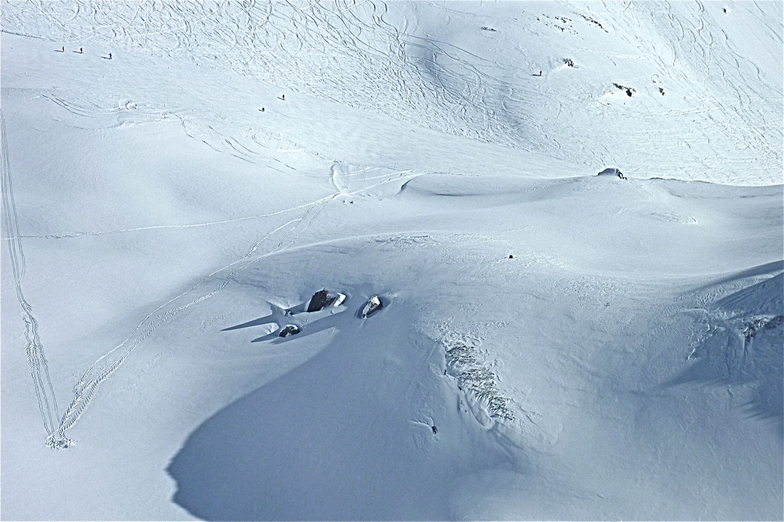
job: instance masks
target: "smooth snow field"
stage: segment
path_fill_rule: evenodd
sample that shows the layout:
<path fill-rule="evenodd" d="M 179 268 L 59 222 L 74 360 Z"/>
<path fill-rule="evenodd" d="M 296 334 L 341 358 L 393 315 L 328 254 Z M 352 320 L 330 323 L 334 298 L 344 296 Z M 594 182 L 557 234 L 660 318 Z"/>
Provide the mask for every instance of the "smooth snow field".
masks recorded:
<path fill-rule="evenodd" d="M 458 2 L 306 1 L 3 0 L 2 5 L 2 318 L 0 519 L 12 520 L 783 520 L 784 347 L 783 4 L 779 1 Z M 324 288 L 330 301 L 323 308 L 310 299 Z"/>

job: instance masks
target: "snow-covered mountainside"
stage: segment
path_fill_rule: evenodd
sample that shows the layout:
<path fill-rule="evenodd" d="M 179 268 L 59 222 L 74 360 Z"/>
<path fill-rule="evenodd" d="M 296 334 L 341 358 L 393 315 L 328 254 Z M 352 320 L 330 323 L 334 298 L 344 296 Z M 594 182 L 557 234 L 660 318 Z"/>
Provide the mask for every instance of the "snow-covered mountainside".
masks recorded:
<path fill-rule="evenodd" d="M 22 520 L 749 519 L 782 519 L 784 315 L 782 2 L 324 2 L 63 1 L 2 2 L 2 318 L 0 518 Z M 324 288 L 330 300 L 323 308 L 310 299 Z M 364 314 L 373 296 L 381 307 Z"/>

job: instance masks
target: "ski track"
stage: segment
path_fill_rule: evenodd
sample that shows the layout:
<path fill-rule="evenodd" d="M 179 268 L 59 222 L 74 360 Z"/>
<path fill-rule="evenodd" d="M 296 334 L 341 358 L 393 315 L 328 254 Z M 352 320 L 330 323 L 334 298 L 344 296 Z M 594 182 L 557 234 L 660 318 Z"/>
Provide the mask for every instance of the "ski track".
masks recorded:
<path fill-rule="evenodd" d="M 316 3 L 304 8 L 287 1 L 263 6 L 223 4 L 212 8 L 179 2 L 156 4 L 156 11 L 149 10 L 141 19 L 143 26 L 123 30 L 125 41 L 115 42 L 162 49 L 165 54 L 195 61 L 193 50 L 206 45 L 230 47 L 239 52 L 224 55 L 237 73 L 264 78 L 271 83 L 296 85 L 297 90 L 356 107 L 372 104 L 396 118 L 406 117 L 414 107 L 417 115 L 427 112 L 424 121 L 417 117 L 416 123 L 445 132 L 489 142 L 495 140 L 509 146 L 518 146 L 522 137 L 481 102 L 487 92 L 492 92 L 491 98 L 498 97 L 498 90 L 506 91 L 508 87 L 496 85 L 486 86 L 486 81 L 499 83 L 472 65 L 466 58 L 479 58 L 467 51 L 446 43 L 409 35 L 385 21 L 384 16 L 389 10 L 384 2 L 337 2 L 333 10 Z M 87 21 L 71 23 L 74 38 L 87 39 L 103 24 L 100 13 L 109 12 L 124 19 L 130 5 L 116 2 L 111 5 L 99 3 L 90 11 L 95 15 Z M 177 42 L 151 42 L 148 38 L 165 34 L 181 21 L 185 30 L 177 32 Z M 422 63 L 409 59 L 409 50 L 433 48 L 434 54 Z M 127 17 L 129 28 L 138 19 L 141 7 L 132 3 L 135 8 Z M 220 12 L 218 17 L 199 19 L 200 9 Z M 220 139 L 204 141 L 219 150 Z M 437 71 L 434 84 L 429 77 L 431 67 Z M 448 67 L 438 64 L 438 55 L 448 61 Z M 238 8 L 244 17 L 241 24 L 236 21 Z M 327 60 L 321 59 L 328 51 L 336 56 Z M 47 18 L 53 16 L 42 8 L 42 14 Z M 114 33 L 113 38 L 120 41 L 121 36 Z M 210 20 L 221 19 L 217 26 Z M 303 71 L 316 71 L 315 76 Z M 291 46 L 292 33 L 296 42 Z M 274 78 L 268 72 L 275 71 Z"/>
<path fill-rule="evenodd" d="M 707 145 L 716 154 L 696 159 L 684 144 L 683 135 L 664 131 L 646 132 L 645 139 L 653 138 L 671 159 L 659 167 L 688 177 L 710 178 L 712 172 L 730 170 L 752 182 L 762 182 L 782 167 L 780 118 L 769 116 L 771 96 L 749 84 L 738 64 L 747 64 L 718 26 L 705 24 L 705 7 L 697 3 L 695 17 L 676 17 L 671 4 L 635 7 L 632 18 L 641 31 L 667 35 L 668 53 L 661 52 L 662 39 L 638 42 L 616 27 L 604 31 L 638 49 L 640 56 L 651 56 L 668 83 L 685 84 L 695 68 L 705 73 L 722 97 L 701 96 L 693 101 L 710 117 L 694 119 L 680 107 L 647 113 L 609 103 L 581 91 L 567 100 L 547 100 L 541 80 L 531 80 L 529 71 L 519 71 L 497 58 L 486 58 L 438 38 L 414 34 L 416 27 L 406 16 L 395 24 L 387 22 L 390 9 L 386 2 L 340 0 L 333 4 L 285 2 L 181 2 L 147 3 L 92 0 L 69 5 L 39 2 L 13 6 L 25 16 L 9 15 L 9 28 L 30 32 L 21 20 L 32 20 L 53 28 L 52 39 L 85 40 L 107 35 L 115 46 L 143 47 L 154 53 L 195 62 L 221 59 L 233 72 L 353 107 L 372 107 L 383 114 L 443 132 L 518 149 L 534 149 L 557 158 L 594 166 L 607 160 L 591 143 L 618 143 L 618 129 L 600 124 L 584 135 L 558 124 L 558 111 L 592 111 L 599 116 L 610 107 L 644 122 L 664 117 L 672 120 L 671 128 L 682 128 L 681 122 L 701 130 L 688 140 Z M 252 161 L 254 141 L 250 136 L 235 136 L 236 129 L 222 133 L 211 128 L 203 141 L 217 150 L 233 150 L 237 157 Z M 644 165 L 650 160 L 647 155 L 631 144 L 626 162 Z M 604 2 L 604 10 L 632 15 L 629 5 Z M 621 146 L 640 142 L 633 129 L 625 129 Z M 716 57 L 712 71 L 689 56 Z M 550 140 L 553 124 L 563 136 L 561 140 Z M 121 30 L 111 29 L 119 18 L 124 24 Z M 671 54 L 670 64 L 658 57 Z M 505 78 L 511 69 L 515 82 Z M 541 115 L 530 109 L 541 105 Z M 566 137 L 573 146 L 561 146 Z M 778 30 L 766 24 L 778 38 Z M 781 91 L 770 85 L 769 93 Z"/>
<path fill-rule="evenodd" d="M 265 215 L 224 221 L 191 225 L 146 227 L 101 233 L 94 233 L 90 235 L 168 228 L 183 228 L 221 224 L 278 215 L 306 208 L 305 213 L 300 217 L 292 219 L 274 229 L 256 242 L 243 257 L 205 276 L 188 289 L 162 304 L 149 313 L 134 329 L 132 333 L 121 343 L 99 358 L 83 375 L 73 389 L 74 396 L 56 429 L 50 429 L 47 443 L 54 448 L 66 448 L 74 442 L 65 436 L 66 430 L 72 428 L 89 406 L 100 384 L 116 372 L 134 350 L 160 327 L 183 311 L 217 295 L 241 273 L 263 259 L 290 249 L 321 212 L 325 206 L 339 196 L 349 196 L 356 195 L 388 182 L 397 180 L 408 173 L 404 172 L 386 177 L 381 181 L 353 191 L 335 185 L 337 192 L 309 203 Z M 263 244 L 283 229 L 288 229 L 283 236 L 268 252 L 252 257 Z M 217 278 L 220 282 L 217 287 L 183 304 L 178 304 L 205 285 Z M 217 276 L 227 270 L 231 271 L 222 278 Z M 77 237 L 74 235 L 61 235 L 56 238 Z M 20 236 L 12 236 L 18 241 Z"/>
<path fill-rule="evenodd" d="M 542 138 L 536 148 L 557 158 L 575 160 L 544 125 L 522 110 L 541 94 L 538 85 L 511 85 L 494 73 L 507 67 L 499 61 L 485 59 L 448 42 L 409 33 L 409 19 L 399 28 L 384 19 L 390 12 L 386 2 L 339 0 L 330 8 L 318 3 L 266 2 L 220 3 L 91 1 L 61 4 L 40 1 L 14 6 L 19 15 L 9 15 L 9 27 L 26 31 L 22 19 L 58 29 L 54 39 L 85 42 L 108 34 L 115 45 L 142 46 L 154 53 L 196 61 L 209 58 L 198 48 L 210 48 L 210 55 L 225 57 L 233 71 L 353 107 L 372 107 L 397 119 L 417 118 L 415 123 L 450 134 L 517 148 L 528 148 L 531 129 Z M 388 182 L 415 174 L 404 171 L 361 181 L 382 180 L 352 191 L 350 168 L 334 164 L 330 176 L 336 192 L 318 200 L 268 214 L 201 223 L 160 225 L 104 231 L 28 236 L 19 234 L 11 184 L 5 129 L 3 121 L 3 199 L 6 242 L 9 247 L 17 295 L 24 317 L 28 360 L 49 445 L 66 448 L 71 442 L 64 436 L 88 407 L 100 384 L 120 367 L 134 349 L 177 314 L 219 293 L 240 273 L 267 256 L 289 250 L 330 202 L 339 196 L 357 195 Z M 152 310 L 123 342 L 102 356 L 86 371 L 74 389 L 74 397 L 57 427 L 54 421 L 58 411 L 36 321 L 20 290 L 24 273 L 23 238 L 59 239 L 166 229 L 205 227 L 265 218 L 305 209 L 303 215 L 286 222 L 258 240 L 245 256 L 203 277 L 195 285 Z M 763 159 L 752 167 L 742 158 L 733 158 L 732 168 L 763 172 L 781 165 L 781 155 L 770 144 L 770 128 L 755 128 L 754 121 L 766 121 L 757 102 L 769 98 L 738 77 L 738 71 L 719 65 L 718 71 L 708 73 L 711 80 L 733 90 L 733 101 L 703 98 L 695 109 L 664 110 L 653 116 L 692 121 L 699 114 L 705 128 L 688 139 L 707 142 L 716 155 L 694 163 L 678 160 L 666 167 L 697 170 L 726 169 L 728 163 L 721 151 L 729 145 L 758 153 Z M 127 122 L 179 118 L 186 134 L 218 151 L 251 162 L 259 147 L 266 147 L 251 128 L 244 137 L 201 123 L 177 110 L 139 110 L 132 112 L 126 107 L 106 109 L 96 102 L 75 103 L 49 93 L 41 96 L 77 116 L 98 119 L 108 116 Z M 679 35 L 680 49 L 672 45 L 670 69 L 685 82 L 688 69 L 679 66 L 689 53 L 726 56 L 724 63 L 742 60 L 725 35 L 709 34 L 700 18 L 699 25 L 685 28 L 666 1 L 667 17 L 650 12 L 653 23 Z M 574 147 L 584 152 L 583 162 L 594 164 L 611 151 L 595 152 L 573 135 Z M 684 137 L 660 133 L 653 137 L 666 149 L 677 150 Z M 711 144 L 707 127 L 719 125 L 727 130 L 727 139 Z M 556 116 L 586 99 L 552 101 Z M 227 270 L 217 287 L 194 298 L 189 296 Z M 654 40 L 640 52 L 663 57 Z M 266 253 L 258 254 L 259 249 L 281 232 L 282 236 Z M 631 141 L 652 137 L 625 129 Z M 745 132 L 732 132 L 731 126 L 740 121 Z M 273 143 L 278 137 L 268 132 L 263 134 Z M 119 30 L 114 28 L 117 18 L 125 23 Z M 501 112 L 491 103 L 500 99 Z M 607 10 L 617 9 L 617 5 L 605 4 Z M 596 106 L 581 106 L 595 112 Z"/>
<path fill-rule="evenodd" d="M 301 222 L 305 216 L 289 221 L 274 229 L 254 244 L 245 256 L 205 276 L 190 288 L 159 306 L 146 316 L 123 342 L 102 356 L 88 369 L 74 388 L 74 398 L 64 414 L 56 433 L 57 437 L 64 439 L 64 432 L 72 427 L 82 415 L 92 400 L 99 385 L 115 372 L 135 349 L 161 326 L 181 312 L 214 296 L 224 289 L 236 276 L 256 262 L 274 253 L 279 252 L 288 234 L 283 238 L 273 250 L 248 261 L 261 244 L 276 233 L 293 224 Z M 231 268 L 239 264 L 224 278 L 216 288 L 185 303 L 166 308 L 182 300 L 208 282 L 219 273 Z M 119 350 L 119 354 L 112 358 L 113 354 Z"/>
<path fill-rule="evenodd" d="M 22 316 L 25 326 L 25 334 L 26 343 L 25 350 L 41 417 L 49 440 L 55 430 L 58 408 L 45 354 L 39 334 L 38 323 L 32 312 L 32 308 L 24 297 L 22 290 L 22 282 L 25 272 L 25 261 L 21 237 L 18 231 L 18 218 L 13 193 L 5 120 L 0 110 L 0 131 L 2 135 L 2 196 L 4 231 L 9 241 L 7 242 L 17 299 L 22 310 Z M 54 447 L 63 447 L 63 441 L 55 437 L 51 439 L 50 445 Z"/>

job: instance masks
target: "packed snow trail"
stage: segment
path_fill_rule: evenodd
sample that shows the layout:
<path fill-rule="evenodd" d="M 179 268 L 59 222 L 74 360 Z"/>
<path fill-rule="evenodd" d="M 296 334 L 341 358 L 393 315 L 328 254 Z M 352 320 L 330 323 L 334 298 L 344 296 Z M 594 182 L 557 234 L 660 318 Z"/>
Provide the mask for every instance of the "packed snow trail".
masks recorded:
<path fill-rule="evenodd" d="M 38 331 L 38 323 L 32 313 L 32 308 L 24 297 L 21 284 L 25 271 L 25 262 L 12 187 L 5 121 L 0 111 L 0 124 L 2 135 L 2 197 L 4 229 L 6 236 L 17 298 L 22 310 L 22 317 L 25 324 L 26 354 L 44 427 L 48 435 L 47 442 L 54 447 L 63 447 L 68 442 L 53 436 L 58 409 L 45 355 Z"/>

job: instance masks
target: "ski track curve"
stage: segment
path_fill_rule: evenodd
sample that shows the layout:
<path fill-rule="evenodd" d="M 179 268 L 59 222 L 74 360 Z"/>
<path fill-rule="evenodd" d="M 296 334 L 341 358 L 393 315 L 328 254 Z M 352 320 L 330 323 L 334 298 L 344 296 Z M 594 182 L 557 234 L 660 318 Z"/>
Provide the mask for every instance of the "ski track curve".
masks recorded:
<path fill-rule="evenodd" d="M 557 111 L 587 111 L 601 116 L 608 108 L 652 124 L 655 119 L 670 118 L 672 129 L 687 125 L 697 131 L 687 136 L 658 130 L 653 137 L 668 154 L 658 167 L 692 179 L 710 180 L 713 171 L 761 185 L 782 167 L 780 119 L 769 108 L 775 86 L 755 87 L 748 79 L 760 76 L 759 68 L 743 58 L 717 23 L 708 23 L 711 13 L 701 3 L 688 8 L 666 2 L 655 8 L 605 2 L 603 8 L 655 36 L 644 42 L 632 40 L 622 27 L 608 27 L 604 32 L 636 48 L 641 56 L 653 56 L 651 62 L 671 82 L 684 85 L 696 71 L 704 75 L 719 96 L 694 91 L 693 101 L 710 117 L 695 119 L 679 107 L 635 113 L 582 92 L 563 101 L 548 99 L 541 81 L 531 82 L 528 74 L 510 67 L 503 58 L 487 59 L 464 47 L 422 35 L 414 17 L 403 8 L 380 1 L 341 0 L 330 4 L 286 2 L 144 2 L 81 0 L 72 5 L 36 1 L 7 8 L 8 28 L 29 33 L 35 26 L 52 27 L 47 38 L 72 41 L 108 37 L 114 46 L 143 47 L 154 54 L 197 63 L 219 60 L 233 72 L 352 107 L 370 108 L 394 118 L 442 132 L 516 149 L 531 150 L 587 166 L 606 162 L 606 156 L 596 152 L 596 143 L 617 142 L 616 148 L 626 148 L 627 163 L 648 164 L 651 159 L 634 144 L 652 136 L 627 129 L 619 142 L 616 126 L 596 126 L 587 135 L 558 123 Z M 200 137 L 217 150 L 234 149 L 238 157 L 253 162 L 251 131 L 245 136 L 206 130 Z M 685 138 L 716 153 L 702 159 L 682 145 Z M 781 40 L 781 30 L 762 20 L 775 40 Z M 714 57 L 708 69 L 690 56 Z M 763 12 L 754 3 L 746 10 Z M 555 133 L 563 134 L 557 140 L 547 137 Z M 451 8 L 440 6 L 448 16 Z M 541 115 L 530 110 L 539 106 Z"/>
<path fill-rule="evenodd" d="M 142 46 L 154 53 L 196 61 L 209 57 L 198 48 L 210 48 L 210 57 L 222 54 L 233 71 L 274 83 L 292 85 L 299 91 L 355 107 L 371 105 L 399 119 L 415 113 L 418 124 L 447 133 L 518 148 L 528 141 L 527 125 L 540 132 L 542 150 L 561 159 L 567 152 L 556 137 L 549 136 L 540 125 L 515 107 L 530 103 L 532 87 L 513 87 L 489 71 L 503 67 L 498 61 L 487 60 L 450 43 L 414 35 L 407 17 L 399 28 L 384 19 L 390 12 L 386 2 L 339 0 L 330 8 L 319 3 L 267 2 L 157 3 L 86 1 L 68 5 L 37 1 L 19 5 L 10 16 L 11 26 L 25 31 L 23 20 L 38 20 L 39 25 L 56 28 L 60 33 L 51 37 L 70 41 L 97 38 L 110 30 L 110 41 L 119 45 Z M 337 192 L 324 198 L 273 213 L 212 222 L 42 236 L 23 236 L 19 233 L 13 197 L 3 121 L 3 201 L 5 230 L 19 303 L 23 311 L 28 359 L 49 444 L 59 448 L 70 444 L 64 433 L 81 417 L 102 382 L 118 369 L 137 346 L 177 314 L 219 293 L 239 273 L 264 257 L 290 249 L 327 205 L 338 196 L 357 194 L 407 174 L 390 175 L 378 182 L 350 192 L 350 171 L 333 168 L 331 180 Z M 124 341 L 97 360 L 76 384 L 72 402 L 56 426 L 57 406 L 35 319 L 20 290 L 25 267 L 21 238 L 36 237 L 49 239 L 161 229 L 211 226 L 267 217 L 304 209 L 304 214 L 281 225 L 258 240 L 243 257 L 200 279 L 195 285 L 151 311 Z M 755 129 L 751 122 L 761 120 L 749 97 L 738 90 L 738 73 L 718 63 L 718 72 L 708 75 L 713 81 L 733 90 L 738 103 L 726 104 L 717 99 L 703 99 L 697 111 L 709 114 L 705 124 L 728 127 L 731 115 L 753 131 L 742 135 L 735 146 L 765 151 L 766 166 L 781 166 L 781 156 L 767 146 L 767 128 Z M 691 51 L 705 56 L 721 53 L 737 63 L 741 57 L 724 36 L 709 33 L 701 18 L 695 27 L 684 26 L 666 2 L 667 16 L 656 23 L 681 36 L 679 49 L 672 45 L 673 66 Z M 179 117 L 188 136 L 245 161 L 253 161 L 256 147 L 264 147 L 252 129 L 246 136 L 235 136 L 176 113 L 159 111 L 145 115 L 154 118 Z M 125 114 L 124 108 L 107 110 L 92 102 L 74 103 L 53 95 L 43 97 L 81 118 Z M 715 168 L 723 156 L 717 152 L 726 142 L 710 143 L 710 133 L 702 132 L 689 139 L 706 140 L 717 156 L 699 162 L 700 170 Z M 224 271 L 229 271 L 215 288 L 194 298 L 192 294 Z M 256 252 L 269 240 L 278 242 L 263 255 Z M 503 112 L 495 109 L 492 100 L 502 100 Z M 557 100 L 557 112 L 570 109 Z M 683 112 L 681 118 L 694 118 L 694 112 Z M 751 91 L 757 99 L 765 99 L 764 93 Z M 113 30 L 117 19 L 125 24 Z M 674 74 L 687 74 L 676 66 Z M 577 148 L 589 152 L 578 140 Z M 331 60 L 321 60 L 329 51 Z M 710 114 L 715 109 L 723 118 Z"/>

